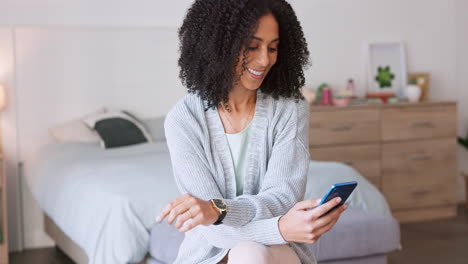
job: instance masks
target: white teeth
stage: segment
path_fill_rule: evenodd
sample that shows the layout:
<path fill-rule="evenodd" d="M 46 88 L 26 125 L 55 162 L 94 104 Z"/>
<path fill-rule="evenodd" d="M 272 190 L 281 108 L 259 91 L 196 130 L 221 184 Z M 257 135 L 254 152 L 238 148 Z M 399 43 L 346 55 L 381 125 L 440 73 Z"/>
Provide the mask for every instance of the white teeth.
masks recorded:
<path fill-rule="evenodd" d="M 260 76 L 265 72 L 263 71 L 256 71 L 250 68 L 248 68 L 248 71 L 253 74 L 259 76 Z"/>

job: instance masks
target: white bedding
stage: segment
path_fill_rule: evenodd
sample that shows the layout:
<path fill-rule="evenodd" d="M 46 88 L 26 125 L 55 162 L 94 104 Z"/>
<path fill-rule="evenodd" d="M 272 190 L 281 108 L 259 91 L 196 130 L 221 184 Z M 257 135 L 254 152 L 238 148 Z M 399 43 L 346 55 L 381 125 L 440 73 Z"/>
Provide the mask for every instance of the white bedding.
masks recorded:
<path fill-rule="evenodd" d="M 169 155 L 165 141 L 107 150 L 102 150 L 97 144 L 83 143 L 51 144 L 45 147 L 41 152 L 32 169 L 33 173 L 27 179 L 33 194 L 41 207 L 72 240 L 85 250 L 91 263 L 107 264 L 134 263 L 141 261 L 148 251 L 150 229 L 154 222 L 155 215 L 170 201 L 179 195 L 173 178 Z M 311 161 L 305 198 L 321 198 L 332 184 L 352 180 L 358 181 L 359 185 L 349 200 L 349 205 L 366 211 L 390 215 L 388 206 L 380 192 L 352 168 L 339 163 Z"/>
<path fill-rule="evenodd" d="M 107 150 L 102 150 L 97 144 L 73 143 L 49 145 L 42 150 L 32 169 L 33 173 L 27 180 L 34 196 L 42 208 L 71 239 L 84 249 L 89 258 L 89 263 L 107 264 L 134 263 L 141 261 L 148 251 L 149 231 L 154 222 L 155 214 L 159 212 L 165 204 L 177 197 L 178 191 L 174 182 L 167 148 L 165 142 L 161 142 Z"/>

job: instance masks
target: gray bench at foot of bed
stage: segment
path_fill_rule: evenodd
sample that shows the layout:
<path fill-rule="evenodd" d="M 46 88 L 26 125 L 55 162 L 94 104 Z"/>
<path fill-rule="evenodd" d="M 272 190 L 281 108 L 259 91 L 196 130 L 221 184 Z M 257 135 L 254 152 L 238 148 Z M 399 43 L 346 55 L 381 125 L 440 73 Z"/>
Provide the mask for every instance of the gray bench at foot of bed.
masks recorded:
<path fill-rule="evenodd" d="M 392 216 L 378 215 L 364 212 L 358 209 L 349 208 L 341 217 L 333 229 L 324 235 L 319 239 L 318 243 L 310 245 L 319 263 L 336 264 L 383 264 L 387 263 L 387 253 L 400 249 L 400 231 L 398 222 Z M 171 263 L 176 258 L 179 246 L 183 239 L 184 235 L 173 228 L 173 226 L 169 226 L 165 223 L 155 225 L 151 232 L 150 251 L 152 258 L 148 263 L 151 264 L 162 264 Z"/>

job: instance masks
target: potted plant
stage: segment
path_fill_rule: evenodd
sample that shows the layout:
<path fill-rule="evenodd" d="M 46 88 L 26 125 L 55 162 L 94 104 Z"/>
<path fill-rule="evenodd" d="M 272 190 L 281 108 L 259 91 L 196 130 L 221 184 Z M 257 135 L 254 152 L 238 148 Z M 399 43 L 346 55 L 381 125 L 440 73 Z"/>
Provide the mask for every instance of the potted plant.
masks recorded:
<path fill-rule="evenodd" d="M 409 101 L 414 103 L 419 101 L 421 94 L 421 88 L 417 84 L 417 80 L 415 79 L 411 79 L 408 86 L 406 88 L 405 95 Z"/>

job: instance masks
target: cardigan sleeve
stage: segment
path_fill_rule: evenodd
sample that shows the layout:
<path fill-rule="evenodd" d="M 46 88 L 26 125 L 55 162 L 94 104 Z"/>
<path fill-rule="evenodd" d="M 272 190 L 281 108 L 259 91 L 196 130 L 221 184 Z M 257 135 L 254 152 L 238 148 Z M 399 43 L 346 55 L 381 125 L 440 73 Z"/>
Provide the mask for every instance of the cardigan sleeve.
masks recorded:
<path fill-rule="evenodd" d="M 236 227 L 223 225 L 199 226 L 195 227 L 201 229 L 201 233 L 212 246 L 220 248 L 232 248 L 240 242 L 246 241 L 250 241 L 265 245 L 287 244 L 288 242 L 284 240 L 279 230 L 278 223 L 280 216 L 259 220 L 254 220 L 244 226 Z"/>
<path fill-rule="evenodd" d="M 265 220 L 264 224 L 269 222 L 269 226 L 279 232 L 277 224 L 272 218 L 285 214 L 295 203 L 302 199 L 305 191 L 309 161 L 309 153 L 307 148 L 308 132 L 308 105 L 302 102 L 295 104 L 295 108 L 290 114 L 275 138 L 275 142 L 265 175 L 259 193 L 255 195 L 241 195 L 233 199 L 225 199 L 222 195 L 216 182 L 213 173 L 210 169 L 210 164 L 205 154 L 202 142 L 196 134 L 200 127 L 196 125 L 192 117 L 182 116 L 188 113 L 181 111 L 175 112 L 171 111 L 168 115 L 165 122 L 165 129 L 168 147 L 170 152 L 175 181 L 181 193 L 189 193 L 201 199 L 207 200 L 215 198 L 223 199 L 226 203 L 228 208 L 227 214 L 222 225 L 218 226 L 212 230 L 222 229 L 222 226 L 237 227 L 245 226 L 252 221 Z M 213 235 L 223 236 L 222 232 Z"/>

